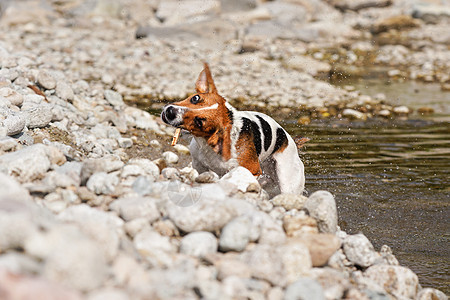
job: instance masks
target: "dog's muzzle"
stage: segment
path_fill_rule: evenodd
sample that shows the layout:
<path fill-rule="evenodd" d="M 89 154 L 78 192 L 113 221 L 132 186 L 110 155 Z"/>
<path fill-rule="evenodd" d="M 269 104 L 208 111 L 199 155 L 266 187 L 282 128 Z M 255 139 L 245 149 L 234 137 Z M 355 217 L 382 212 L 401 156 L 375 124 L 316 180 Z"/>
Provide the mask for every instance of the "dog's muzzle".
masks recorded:
<path fill-rule="evenodd" d="M 182 117 L 184 113 L 185 110 L 180 107 L 178 107 L 171 105 L 166 105 L 163 109 L 163 110 L 161 114 L 161 119 L 167 124 L 177 127 L 181 125 L 182 123 Z"/>

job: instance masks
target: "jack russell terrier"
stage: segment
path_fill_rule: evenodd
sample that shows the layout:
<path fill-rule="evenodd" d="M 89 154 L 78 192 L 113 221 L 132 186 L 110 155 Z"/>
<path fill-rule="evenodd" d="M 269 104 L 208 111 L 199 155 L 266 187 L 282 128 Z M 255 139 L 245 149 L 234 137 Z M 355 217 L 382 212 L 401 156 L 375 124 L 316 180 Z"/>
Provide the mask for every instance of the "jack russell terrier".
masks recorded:
<path fill-rule="evenodd" d="M 303 163 L 299 157 L 296 144 L 289 134 L 275 121 L 270 117 L 262 113 L 251 111 L 238 111 L 219 95 L 207 64 L 205 63 L 196 83 L 196 93 L 184 100 L 165 106 L 161 114 L 162 121 L 172 126 L 189 131 L 194 137 L 191 142 L 190 149 L 193 160 L 193 167 L 200 173 L 211 170 L 221 176 L 237 165 L 247 168 L 253 175 L 257 177 L 262 187 L 272 195 L 283 193 L 301 194 L 304 189 L 305 180 Z"/>

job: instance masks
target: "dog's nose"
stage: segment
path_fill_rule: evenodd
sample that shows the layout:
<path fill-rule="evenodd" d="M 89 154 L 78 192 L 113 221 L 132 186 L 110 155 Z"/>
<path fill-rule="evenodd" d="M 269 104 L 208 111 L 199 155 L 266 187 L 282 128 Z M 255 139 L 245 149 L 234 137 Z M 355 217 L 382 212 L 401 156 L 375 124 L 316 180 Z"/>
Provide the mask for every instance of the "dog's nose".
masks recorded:
<path fill-rule="evenodd" d="M 165 110 L 165 116 L 168 121 L 173 121 L 171 120 L 175 119 L 176 115 L 176 109 L 172 106 L 168 106 Z"/>

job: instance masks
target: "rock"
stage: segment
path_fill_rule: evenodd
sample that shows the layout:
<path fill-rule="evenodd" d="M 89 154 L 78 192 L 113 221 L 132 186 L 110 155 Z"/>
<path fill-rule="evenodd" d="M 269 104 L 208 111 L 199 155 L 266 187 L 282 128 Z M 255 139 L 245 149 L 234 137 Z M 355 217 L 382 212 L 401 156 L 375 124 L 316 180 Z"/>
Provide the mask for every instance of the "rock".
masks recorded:
<path fill-rule="evenodd" d="M 160 213 L 155 203 L 156 203 L 154 199 L 147 197 L 128 197 L 114 201 L 110 204 L 110 208 L 118 213 L 120 217 L 127 221 L 139 218 L 144 218 L 150 223 L 154 222 L 160 217 Z"/>
<path fill-rule="evenodd" d="M 54 299 L 77 300 L 82 300 L 83 298 L 80 293 L 40 278 L 28 276 L 11 272 L 4 270 L 0 270 L 0 286 L 2 286 L 2 294 L 5 299 Z"/>
<path fill-rule="evenodd" d="M 287 243 L 279 247 L 279 254 L 284 266 L 286 278 L 288 284 L 294 282 L 303 276 L 308 275 L 312 267 L 312 262 L 310 253 L 307 247 L 301 241 L 297 240 L 289 239 Z"/>
<path fill-rule="evenodd" d="M 255 247 L 250 250 L 243 253 L 243 260 L 250 268 L 251 273 L 252 277 L 258 279 L 265 280 L 274 285 L 278 285 L 283 286 L 286 284 L 286 272 L 282 261 L 280 258 L 280 251 L 273 247 L 266 245 L 256 244 Z"/>
<path fill-rule="evenodd" d="M 253 9 L 257 7 L 258 1 L 254 0 L 220 0 L 221 8 L 222 12 L 232 12 L 245 11 Z"/>
<path fill-rule="evenodd" d="M 168 164 L 174 164 L 178 163 L 179 159 L 178 155 L 170 151 L 167 151 L 162 154 L 163 158 L 166 162 Z"/>
<path fill-rule="evenodd" d="M 64 81 L 58 81 L 56 87 L 56 95 L 62 99 L 68 101 L 73 101 L 74 99 L 74 93 L 72 89 L 69 85 L 69 84 Z"/>
<path fill-rule="evenodd" d="M 12 136 L 21 133 L 24 128 L 26 124 L 26 120 L 23 116 L 17 115 L 9 115 L 6 119 L 1 122 L 1 125 L 6 128 L 6 133 L 8 136 Z"/>
<path fill-rule="evenodd" d="M 232 220 L 227 224 L 223 228 L 220 237 L 219 246 L 221 251 L 225 252 L 230 251 L 235 251 L 240 252 L 244 250 L 249 242 L 250 241 L 251 227 L 252 226 L 251 221 L 248 217 L 242 216 L 236 218 Z"/>
<path fill-rule="evenodd" d="M 94 242 L 73 225 L 62 225 L 55 226 L 45 233 L 35 234 L 26 241 L 25 248 L 28 254 L 41 259 L 45 262 L 43 272 L 43 276 L 50 280 L 81 291 L 88 291 L 100 287 L 104 282 L 108 275 L 108 268 L 105 257 L 101 250 L 100 245 Z"/>
<path fill-rule="evenodd" d="M 380 20 L 375 23 L 372 28 L 372 32 L 376 34 L 394 29 L 395 30 L 401 30 L 408 29 L 416 27 L 418 27 L 422 24 L 417 19 L 413 19 L 411 16 L 405 15 L 397 15 L 399 16 L 395 16 Z"/>
<path fill-rule="evenodd" d="M 124 223 L 121 219 L 114 215 L 91 207 L 85 204 L 70 206 L 58 215 L 58 219 L 62 221 L 78 224 L 82 231 L 94 240 L 98 242 L 98 247 L 103 253 L 106 258 L 110 261 L 115 258 L 119 251 L 120 239 L 124 234 L 122 228 Z"/>
<path fill-rule="evenodd" d="M 164 168 L 161 172 L 161 176 L 162 174 L 163 178 L 170 180 L 179 180 L 180 178 L 180 173 L 178 169 L 170 167 L 166 167 L 168 168 Z"/>
<path fill-rule="evenodd" d="M 345 238 L 343 242 L 343 246 L 344 252 L 348 260 L 359 266 L 364 267 L 368 267 L 374 264 L 375 262 L 380 256 L 374 249 L 373 246 L 367 238 L 362 234 L 356 234 L 354 235 L 350 235 Z"/>
<path fill-rule="evenodd" d="M 140 176 L 136 178 L 137 179 L 133 182 L 132 187 L 133 191 L 140 195 L 140 196 L 144 196 L 150 194 L 152 191 L 151 183 L 146 176 Z"/>
<path fill-rule="evenodd" d="M 341 10 L 350 10 L 357 11 L 363 9 L 375 7 L 379 8 L 389 6 L 392 4 L 392 0 L 332 0 L 330 5 L 334 5 L 337 8 Z"/>
<path fill-rule="evenodd" d="M 102 300 L 106 299 L 111 300 L 129 300 L 131 299 L 128 294 L 124 291 L 117 288 L 104 288 L 104 289 L 93 291 L 95 292 L 90 293 L 87 299 L 88 300 Z"/>
<path fill-rule="evenodd" d="M 2 87 L 4 88 L 0 88 L 0 96 L 8 100 L 13 105 L 17 106 L 21 106 L 23 102 L 23 96 L 14 90 L 8 87 Z"/>
<path fill-rule="evenodd" d="M 8 174 L 12 176 L 17 177 L 20 182 L 24 182 L 31 181 L 38 178 L 42 178 L 43 176 L 48 170 L 53 163 L 61 164 L 65 162 L 65 158 L 61 152 L 55 148 L 41 144 L 35 144 L 12 153 L 8 153 L 0 156 L 0 171 Z"/>
<path fill-rule="evenodd" d="M 315 268 L 311 271 L 311 275 L 313 279 L 317 280 L 322 287 L 326 299 L 340 299 L 344 298 L 344 294 L 352 285 L 349 278 L 348 274 L 344 272 L 332 269 L 333 268 L 325 267 L 323 268 Z"/>
<path fill-rule="evenodd" d="M 393 112 L 399 115 L 406 115 L 410 113 L 410 111 L 408 107 L 404 106 L 396 106 L 398 107 L 394 107 L 393 111 L 395 111 Z"/>
<path fill-rule="evenodd" d="M 104 95 L 105 99 L 114 107 L 116 108 L 120 108 L 124 106 L 125 105 L 123 101 L 122 95 L 117 92 L 110 90 L 105 90 Z"/>
<path fill-rule="evenodd" d="M 415 299 L 418 300 L 448 300 L 448 297 L 442 292 L 436 289 L 430 288 L 424 288 L 420 290 Z"/>
<path fill-rule="evenodd" d="M 203 257 L 210 254 L 217 252 L 218 245 L 216 237 L 210 232 L 199 231 L 190 233 L 182 238 L 180 245 L 180 252 L 189 255 L 197 257 Z"/>
<path fill-rule="evenodd" d="M 422 5 L 415 5 L 412 12 L 412 16 L 415 18 L 419 18 L 428 23 L 438 23 L 442 20 L 444 21 L 450 19 L 450 10 L 448 5 L 434 5 L 430 3 L 424 4 Z"/>
<path fill-rule="evenodd" d="M 347 109 L 349 108 L 345 109 L 344 109 L 342 113 L 342 116 L 346 117 L 350 119 L 365 120 L 367 119 L 367 115 L 363 113 L 353 109 Z"/>
<path fill-rule="evenodd" d="M 156 12 L 156 17 L 160 20 L 166 24 L 172 24 L 181 23 L 188 20 L 192 18 L 198 17 L 205 14 L 210 15 L 214 15 L 220 12 L 220 2 L 216 0 L 208 0 L 204 1 L 200 0 L 187 0 L 182 2 L 174 1 L 164 1 L 160 2 L 158 8 Z"/>
<path fill-rule="evenodd" d="M 237 257 L 238 256 L 232 255 L 225 255 L 217 261 L 213 262 L 217 268 L 217 275 L 218 279 L 222 281 L 230 276 L 236 276 L 240 278 L 250 278 L 251 276 L 250 266 L 246 264 Z"/>
<path fill-rule="evenodd" d="M 148 175 L 156 179 L 157 178 L 159 177 L 159 173 L 160 173 L 158 166 L 153 162 L 148 159 L 138 158 L 133 158 L 128 161 L 128 164 L 137 165 L 143 169 L 147 175 Z"/>
<path fill-rule="evenodd" d="M 283 227 L 288 237 L 298 237 L 306 233 L 318 233 L 317 221 L 313 218 L 309 216 L 303 215 L 285 215 L 283 218 Z"/>
<path fill-rule="evenodd" d="M 329 233 L 335 233 L 337 229 L 337 212 L 336 203 L 332 194 L 326 191 L 315 191 L 305 202 L 305 207 L 308 211 L 310 215 L 317 221 L 319 230 L 320 232 Z"/>
<path fill-rule="evenodd" d="M 120 147 L 123 148 L 131 148 L 133 146 L 133 142 L 131 138 L 119 138 L 118 141 Z"/>
<path fill-rule="evenodd" d="M 370 267 L 364 272 L 364 276 L 371 279 L 376 282 L 379 286 L 383 287 L 387 292 L 397 298 L 406 297 L 404 298 L 414 299 L 418 293 L 419 287 L 418 279 L 417 275 L 413 273 L 410 269 L 403 267 L 399 266 L 379 265 L 375 265 Z"/>
<path fill-rule="evenodd" d="M 0 270 L 11 272 L 17 274 L 37 274 L 41 270 L 41 266 L 39 262 L 25 254 L 20 253 L 16 252 L 10 252 L 0 255 Z"/>
<path fill-rule="evenodd" d="M 312 76 L 328 75 L 331 70 L 330 64 L 312 58 L 307 56 L 293 56 L 286 59 L 283 64 L 285 68 L 308 73 Z"/>
<path fill-rule="evenodd" d="M 158 267 L 167 267 L 173 265 L 173 260 L 172 255 L 176 252 L 176 248 L 170 241 L 168 237 L 162 236 L 157 232 L 152 229 L 148 228 L 139 232 L 133 239 L 133 243 L 137 251 L 150 262 L 153 266 Z"/>
<path fill-rule="evenodd" d="M 0 151 L 6 152 L 18 150 L 19 146 L 20 148 L 18 141 L 17 143 L 16 139 L 7 136 L 3 137 L 2 138 L 0 133 Z"/>
<path fill-rule="evenodd" d="M 308 278 L 301 278 L 296 281 L 290 284 L 287 288 L 284 296 L 284 300 L 295 300 L 299 299 L 318 300 L 324 300 L 326 299 L 322 288 L 320 284 L 316 280 Z"/>
<path fill-rule="evenodd" d="M 219 178 L 219 177 L 215 172 L 211 171 L 207 171 L 200 174 L 196 177 L 195 182 L 200 183 L 213 183 L 218 182 Z"/>
<path fill-rule="evenodd" d="M 177 205 L 173 202 L 174 198 L 170 199 L 173 201 L 167 201 L 166 208 L 167 213 L 170 219 L 174 222 L 177 227 L 185 232 L 202 231 L 207 231 L 214 232 L 220 229 L 234 217 L 245 212 L 247 213 L 253 211 L 254 207 L 250 204 L 242 200 L 232 199 L 227 199 L 225 193 L 219 185 L 215 184 L 204 184 L 200 190 L 201 194 L 199 198 L 195 198 L 195 195 L 191 195 L 195 205 L 185 207 Z M 178 196 L 179 191 L 173 195 Z"/>
<path fill-rule="evenodd" d="M 308 248 L 311 258 L 312 262 L 312 266 L 316 267 L 320 267 L 325 265 L 328 261 L 331 256 L 340 248 L 341 244 L 340 240 L 333 234 L 322 233 L 320 234 L 304 234 L 300 236 L 298 240 L 302 243 Z"/>
<path fill-rule="evenodd" d="M 56 81 L 49 71 L 45 70 L 41 70 L 38 74 L 37 79 L 38 84 L 47 90 L 55 89 L 56 87 Z"/>
<path fill-rule="evenodd" d="M 226 174 L 219 180 L 219 184 L 227 190 L 232 190 L 232 193 L 238 191 L 245 193 L 249 187 L 254 186 L 260 187 L 257 180 L 249 170 L 243 167 L 239 166 L 230 171 Z"/>
<path fill-rule="evenodd" d="M 307 199 L 305 196 L 296 194 L 279 194 L 270 200 L 271 203 L 275 206 L 280 206 L 286 209 L 287 210 L 295 209 L 299 210 L 303 209 L 305 203 Z"/>
<path fill-rule="evenodd" d="M 47 126 L 52 120 L 53 116 L 53 115 L 49 106 L 43 105 L 39 105 L 41 106 L 34 107 L 23 111 L 23 116 L 25 117 L 26 121 L 26 126 L 31 129 L 34 128 L 39 128 Z"/>
<path fill-rule="evenodd" d="M 188 155 L 190 154 L 190 152 L 189 148 L 181 144 L 176 144 L 175 146 L 174 144 L 174 149 L 179 153 L 181 154 Z"/>
<path fill-rule="evenodd" d="M 89 179 L 86 184 L 87 188 L 98 195 L 103 194 L 111 194 L 115 191 L 116 187 L 119 183 L 119 179 L 117 175 L 115 174 L 109 174 L 105 172 L 100 172 L 93 174 Z"/>

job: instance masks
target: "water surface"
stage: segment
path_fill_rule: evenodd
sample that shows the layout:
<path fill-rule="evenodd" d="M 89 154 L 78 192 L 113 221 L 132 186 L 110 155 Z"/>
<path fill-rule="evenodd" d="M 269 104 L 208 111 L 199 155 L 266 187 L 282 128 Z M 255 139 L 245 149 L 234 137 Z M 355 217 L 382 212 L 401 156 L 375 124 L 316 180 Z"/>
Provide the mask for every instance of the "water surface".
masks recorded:
<path fill-rule="evenodd" d="M 410 268 L 418 274 L 422 286 L 437 288 L 450 294 L 450 249 L 449 245 L 450 229 L 450 190 L 449 186 L 450 170 L 450 122 L 414 121 L 398 121 L 366 123 L 337 122 L 317 123 L 299 127 L 294 121 L 283 126 L 292 134 L 311 138 L 301 155 L 305 165 L 307 191 L 311 193 L 317 190 L 327 190 L 333 193 L 336 197 L 341 228 L 349 233 L 363 232 L 372 242 L 378 251 L 383 244 L 390 245 L 401 264 Z"/>

